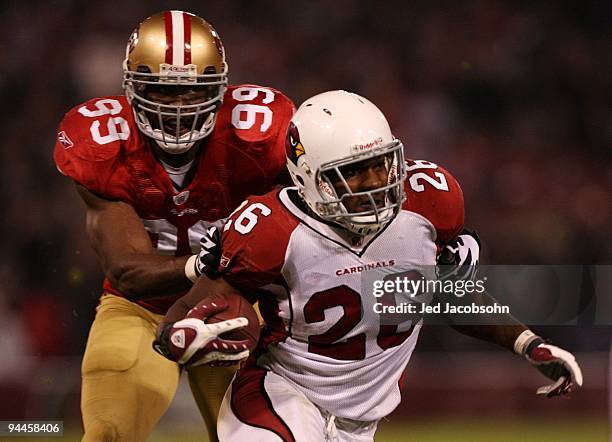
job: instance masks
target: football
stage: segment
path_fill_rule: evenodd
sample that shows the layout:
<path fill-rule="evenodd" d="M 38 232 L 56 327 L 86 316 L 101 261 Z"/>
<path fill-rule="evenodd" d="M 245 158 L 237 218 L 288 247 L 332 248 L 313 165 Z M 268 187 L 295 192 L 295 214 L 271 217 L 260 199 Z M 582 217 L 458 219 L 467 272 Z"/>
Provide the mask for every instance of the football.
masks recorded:
<path fill-rule="evenodd" d="M 214 323 L 236 318 L 241 317 L 245 317 L 249 322 L 247 326 L 221 334 L 220 337 L 229 340 L 248 340 L 248 348 L 250 352 L 255 348 L 258 342 L 260 333 L 260 327 L 258 315 L 249 302 L 243 297 L 236 293 L 227 293 L 223 295 L 228 304 L 228 309 L 209 317 L 204 321 L 207 323 Z M 205 302 L 210 303 L 210 298 L 207 298 Z"/>

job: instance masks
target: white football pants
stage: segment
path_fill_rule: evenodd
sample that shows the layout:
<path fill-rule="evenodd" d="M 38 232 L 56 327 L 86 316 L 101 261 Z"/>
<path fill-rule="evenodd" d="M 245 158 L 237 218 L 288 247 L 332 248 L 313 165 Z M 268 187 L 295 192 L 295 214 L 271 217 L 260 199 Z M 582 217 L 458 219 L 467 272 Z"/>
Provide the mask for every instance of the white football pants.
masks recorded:
<path fill-rule="evenodd" d="M 220 409 L 217 427 L 220 442 L 372 442 L 378 422 L 364 422 L 338 418 L 318 408 L 284 378 L 253 364 L 246 364 L 237 374 L 227 391 Z"/>

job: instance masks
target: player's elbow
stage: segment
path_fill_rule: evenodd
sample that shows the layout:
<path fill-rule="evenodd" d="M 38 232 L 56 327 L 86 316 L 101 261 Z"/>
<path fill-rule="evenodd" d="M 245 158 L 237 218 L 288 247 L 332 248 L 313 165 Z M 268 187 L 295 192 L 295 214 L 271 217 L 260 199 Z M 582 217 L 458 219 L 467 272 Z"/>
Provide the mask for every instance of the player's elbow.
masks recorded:
<path fill-rule="evenodd" d="M 136 298 L 143 295 L 143 284 L 141 278 L 139 278 L 139 272 L 131 268 L 123 263 L 119 262 L 120 263 L 114 263 L 106 268 L 105 274 L 113 288 L 126 296 Z"/>

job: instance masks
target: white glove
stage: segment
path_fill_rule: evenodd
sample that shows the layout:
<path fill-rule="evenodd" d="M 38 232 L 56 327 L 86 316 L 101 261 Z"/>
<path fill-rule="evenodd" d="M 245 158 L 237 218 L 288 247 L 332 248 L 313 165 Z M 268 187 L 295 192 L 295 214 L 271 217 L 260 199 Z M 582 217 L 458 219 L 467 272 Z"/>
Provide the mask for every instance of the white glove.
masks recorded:
<path fill-rule="evenodd" d="M 210 363 L 214 361 L 239 361 L 248 357 L 249 353 L 246 346 L 239 341 L 227 341 L 217 337 L 221 334 L 248 325 L 248 319 L 242 317 L 211 324 L 206 324 L 202 320 L 194 318 L 187 318 L 175 323 L 169 336 L 170 343 L 179 350 L 177 362 L 184 365 L 196 366 Z M 193 337 L 187 338 L 188 329 L 193 332 Z"/>
<path fill-rule="evenodd" d="M 561 396 L 570 392 L 573 385 L 582 386 L 583 380 L 582 372 L 573 354 L 556 346 L 545 343 L 543 339 L 528 330 L 520 335 L 515 344 L 515 351 L 525 356 L 527 360 L 539 370 L 542 374 L 556 382 L 539 388 L 535 391 L 539 395 L 544 395 L 548 397 Z"/>
<path fill-rule="evenodd" d="M 227 219 L 222 219 L 217 221 L 205 230 L 200 240 L 200 252 L 196 255 L 192 255 L 187 261 L 185 267 L 185 274 L 194 284 L 202 274 L 206 274 L 211 279 L 218 277 L 218 269 L 221 257 L 221 232 Z"/>
<path fill-rule="evenodd" d="M 223 299 L 218 298 L 213 301 L 205 300 L 189 311 L 185 319 L 164 326 L 159 338 L 153 345 L 155 350 L 167 358 L 183 365 L 196 366 L 205 364 L 216 365 L 232 365 L 249 357 L 248 340 L 228 340 L 219 338 L 219 335 L 247 325 L 249 321 L 243 317 L 207 324 L 206 319 L 224 310 L 229 306 Z"/>

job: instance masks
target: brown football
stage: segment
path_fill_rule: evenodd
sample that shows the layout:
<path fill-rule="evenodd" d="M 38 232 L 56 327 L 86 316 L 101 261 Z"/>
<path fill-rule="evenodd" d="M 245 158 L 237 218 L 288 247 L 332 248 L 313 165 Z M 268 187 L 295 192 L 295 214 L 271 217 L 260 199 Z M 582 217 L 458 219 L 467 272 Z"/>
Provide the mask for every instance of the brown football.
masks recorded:
<path fill-rule="evenodd" d="M 205 323 L 213 323 L 241 317 L 245 317 L 249 322 L 247 326 L 222 334 L 220 338 L 231 340 L 248 340 L 247 348 L 251 351 L 255 348 L 258 342 L 260 333 L 260 327 L 258 315 L 249 302 L 243 297 L 236 293 L 227 293 L 223 295 L 227 301 L 229 305 L 227 309 L 206 319 Z"/>

